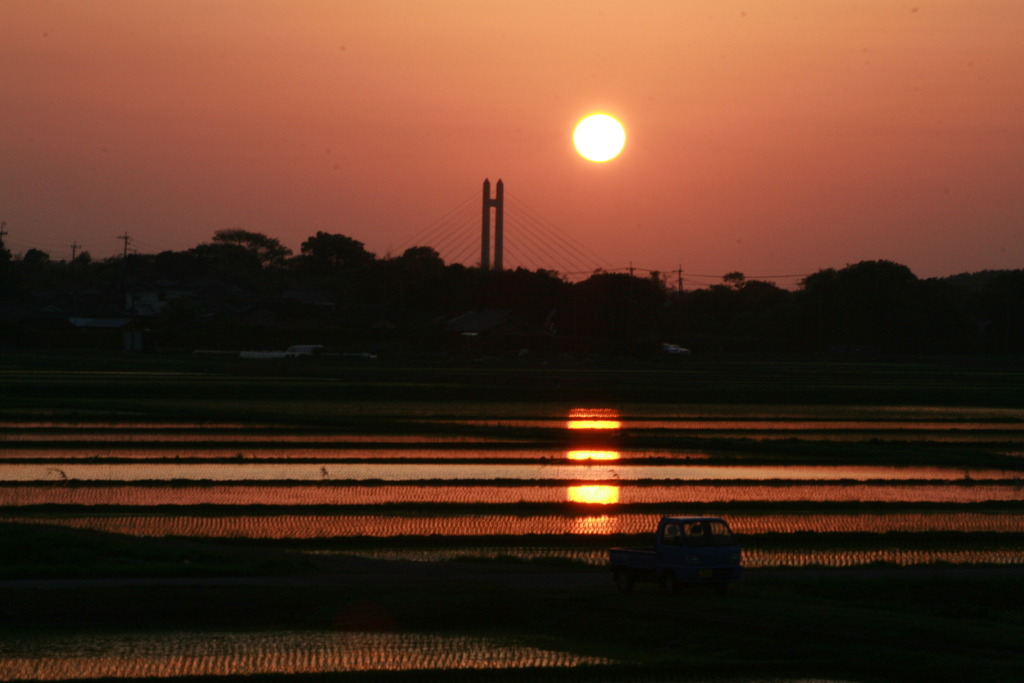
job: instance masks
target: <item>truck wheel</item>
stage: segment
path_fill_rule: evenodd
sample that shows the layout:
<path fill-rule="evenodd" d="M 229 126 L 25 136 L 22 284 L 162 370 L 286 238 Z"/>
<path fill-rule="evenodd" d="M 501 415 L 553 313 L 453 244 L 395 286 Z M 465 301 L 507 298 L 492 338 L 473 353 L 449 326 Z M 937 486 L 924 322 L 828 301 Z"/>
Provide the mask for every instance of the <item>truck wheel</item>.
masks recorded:
<path fill-rule="evenodd" d="M 671 596 L 679 595 L 680 589 L 680 585 L 674 573 L 670 571 L 667 571 L 663 574 L 661 584 L 662 584 L 662 588 L 666 595 Z"/>
<path fill-rule="evenodd" d="M 629 571 L 620 570 L 615 572 L 614 577 L 614 581 L 620 593 L 625 594 L 632 592 L 634 582 L 632 576 Z"/>

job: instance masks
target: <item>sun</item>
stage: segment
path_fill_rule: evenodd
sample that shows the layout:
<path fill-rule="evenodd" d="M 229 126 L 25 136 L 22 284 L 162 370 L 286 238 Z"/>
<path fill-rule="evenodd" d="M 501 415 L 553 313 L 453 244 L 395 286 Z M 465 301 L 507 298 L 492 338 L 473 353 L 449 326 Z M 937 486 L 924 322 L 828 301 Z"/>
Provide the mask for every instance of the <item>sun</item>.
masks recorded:
<path fill-rule="evenodd" d="M 593 162 L 604 162 L 615 158 L 621 151 L 625 142 L 625 131 L 622 125 L 614 118 L 606 114 L 593 114 L 578 122 L 573 135 L 574 146 L 580 155 Z"/>

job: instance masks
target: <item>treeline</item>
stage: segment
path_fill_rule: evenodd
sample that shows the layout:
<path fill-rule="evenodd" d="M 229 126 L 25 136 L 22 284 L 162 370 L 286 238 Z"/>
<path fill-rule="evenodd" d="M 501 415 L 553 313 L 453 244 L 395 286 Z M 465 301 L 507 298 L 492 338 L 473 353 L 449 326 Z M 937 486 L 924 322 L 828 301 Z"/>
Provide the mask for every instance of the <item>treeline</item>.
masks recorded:
<path fill-rule="evenodd" d="M 84 251 L 71 261 L 55 261 L 37 248 L 16 257 L 0 245 L 0 345 L 19 347 L 57 347 L 108 343 L 82 320 L 122 321 L 122 326 L 144 336 L 149 350 L 280 348 L 293 344 L 322 344 L 330 348 L 400 355 L 445 353 L 658 355 L 671 343 L 701 352 L 826 353 L 850 357 L 907 354 L 1017 353 L 1024 350 L 1024 270 L 994 271 L 920 280 L 906 266 L 889 261 L 866 261 L 809 275 L 795 292 L 733 272 L 707 288 L 677 291 L 657 272 L 645 277 L 599 271 L 573 284 L 552 271 L 519 269 L 496 272 L 446 263 L 431 247 L 413 247 L 398 256 L 378 257 L 346 235 L 319 232 L 304 241 L 297 255 L 270 236 L 243 230 L 222 230 L 208 242 L 184 251 L 140 254 L 94 261 Z"/>

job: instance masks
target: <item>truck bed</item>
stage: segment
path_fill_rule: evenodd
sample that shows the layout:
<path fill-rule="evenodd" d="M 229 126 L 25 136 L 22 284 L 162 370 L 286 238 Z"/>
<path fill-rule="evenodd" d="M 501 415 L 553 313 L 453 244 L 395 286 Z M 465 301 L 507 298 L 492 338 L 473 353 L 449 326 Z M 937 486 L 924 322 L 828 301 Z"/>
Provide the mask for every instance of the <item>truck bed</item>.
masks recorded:
<path fill-rule="evenodd" d="M 653 566 L 657 562 L 659 554 L 656 548 L 650 547 L 635 547 L 633 548 L 611 548 L 609 551 L 609 558 L 612 566 L 625 566 L 635 568 L 648 568 Z"/>

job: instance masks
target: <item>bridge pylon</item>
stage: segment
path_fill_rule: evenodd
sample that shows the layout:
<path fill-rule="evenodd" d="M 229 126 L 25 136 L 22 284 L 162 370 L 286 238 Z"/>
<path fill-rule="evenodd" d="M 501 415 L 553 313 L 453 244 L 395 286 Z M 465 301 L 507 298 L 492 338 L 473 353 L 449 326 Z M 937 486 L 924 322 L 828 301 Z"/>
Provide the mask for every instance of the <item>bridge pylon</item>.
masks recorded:
<path fill-rule="evenodd" d="M 493 266 L 494 270 L 499 271 L 503 269 L 503 181 L 498 178 L 495 189 L 495 197 L 491 197 L 489 178 L 483 181 L 483 191 L 480 266 L 482 270 L 489 270 L 491 266 L 490 247 L 490 226 L 491 208 L 494 207 L 494 249 Z"/>

